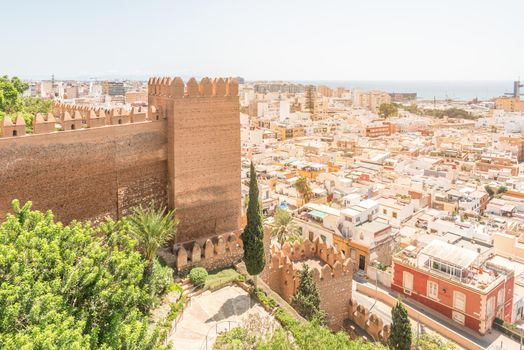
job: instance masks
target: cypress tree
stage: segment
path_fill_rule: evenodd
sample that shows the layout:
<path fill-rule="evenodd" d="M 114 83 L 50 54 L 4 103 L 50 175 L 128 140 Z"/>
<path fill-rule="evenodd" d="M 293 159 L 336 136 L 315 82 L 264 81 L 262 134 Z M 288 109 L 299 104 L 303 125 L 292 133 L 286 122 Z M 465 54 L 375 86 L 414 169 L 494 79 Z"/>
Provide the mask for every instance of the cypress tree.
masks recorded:
<path fill-rule="evenodd" d="M 298 273 L 300 280 L 297 290 L 291 301 L 292 306 L 296 309 L 299 314 L 308 320 L 311 320 L 317 318 L 323 321 L 324 315 L 320 308 L 320 298 L 318 288 L 309 269 L 308 265 L 304 263 L 302 266 L 302 270 Z"/>
<path fill-rule="evenodd" d="M 314 89 L 315 89 L 313 85 L 308 85 L 305 90 L 306 94 L 305 93 L 306 101 L 306 109 L 309 113 L 314 114 L 315 110 L 314 111 L 315 105 L 315 93 Z"/>
<path fill-rule="evenodd" d="M 263 271 L 265 265 L 264 244 L 264 238 L 262 216 L 259 200 L 259 192 L 256 171 L 253 162 L 251 162 L 250 173 L 249 198 L 247 213 L 247 223 L 241 235 L 244 251 L 244 260 L 248 274 L 255 276 L 255 285 L 256 283 L 256 276 Z"/>
<path fill-rule="evenodd" d="M 389 344 L 391 349 L 396 350 L 408 350 L 411 348 L 412 338 L 412 332 L 411 325 L 406 308 L 403 305 L 399 299 L 396 305 L 391 311 L 392 317 L 391 332 L 389 338 Z"/>

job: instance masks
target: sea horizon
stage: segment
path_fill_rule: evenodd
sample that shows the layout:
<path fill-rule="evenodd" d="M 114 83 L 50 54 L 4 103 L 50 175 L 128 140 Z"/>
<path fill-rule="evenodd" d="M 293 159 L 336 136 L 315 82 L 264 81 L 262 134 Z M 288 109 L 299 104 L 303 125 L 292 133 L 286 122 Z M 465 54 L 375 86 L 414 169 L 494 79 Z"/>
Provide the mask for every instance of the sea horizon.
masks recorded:
<path fill-rule="evenodd" d="M 294 83 L 318 85 L 325 85 L 331 88 L 343 87 L 351 89 L 374 90 L 378 90 L 385 91 L 389 93 L 417 93 L 417 100 L 426 100 L 433 99 L 442 100 L 447 99 L 463 101 L 468 101 L 476 98 L 480 100 L 489 100 L 513 92 L 513 81 L 509 80 L 295 80 Z"/>

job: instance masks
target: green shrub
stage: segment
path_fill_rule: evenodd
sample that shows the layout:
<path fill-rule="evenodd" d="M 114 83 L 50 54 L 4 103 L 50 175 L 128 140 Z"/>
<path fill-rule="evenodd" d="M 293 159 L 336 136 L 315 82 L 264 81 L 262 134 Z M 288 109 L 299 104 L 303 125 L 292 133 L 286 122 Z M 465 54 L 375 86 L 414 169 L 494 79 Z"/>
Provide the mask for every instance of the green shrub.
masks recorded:
<path fill-rule="evenodd" d="M 180 299 L 177 301 L 170 304 L 170 311 L 168 315 L 166 320 L 169 324 L 177 317 L 184 307 L 187 299 L 185 295 L 182 295 Z"/>
<path fill-rule="evenodd" d="M 88 223 L 73 221 L 68 225 L 55 222 L 51 211 L 46 212 L 32 211 L 30 201 L 23 205 L 18 201 L 13 201 L 13 214 L 8 214 L 0 224 L 0 346 L 1 350 L 30 349 L 161 349 L 163 332 L 156 324 L 150 324 L 148 317 L 151 307 L 159 295 L 171 282 L 170 277 L 172 273 L 155 263 L 152 276 L 144 273 L 148 263 L 137 250 L 137 241 L 129 235 L 125 222 L 107 219 L 94 228 Z"/>
<path fill-rule="evenodd" d="M 225 332 L 218 336 L 213 346 L 213 350 L 235 350 L 254 349 L 256 345 L 257 340 L 255 336 L 250 335 L 246 329 L 240 327 L 236 327 L 226 332 Z"/>
<path fill-rule="evenodd" d="M 149 292 L 152 302 L 149 306 L 155 306 L 159 304 L 160 300 L 160 296 L 166 293 L 173 282 L 173 270 L 166 266 L 162 266 L 158 261 L 155 261 L 153 267 L 152 271 L 150 275 L 145 275 L 146 285 L 146 290 Z"/>
<path fill-rule="evenodd" d="M 208 276 L 208 273 L 206 269 L 202 267 L 196 267 L 191 270 L 189 276 L 190 279 L 193 284 L 198 287 L 203 287 Z"/>
<path fill-rule="evenodd" d="M 275 316 L 279 321 L 282 325 L 284 327 L 291 330 L 295 327 L 299 325 L 299 322 L 290 314 L 284 309 L 282 307 L 278 307 L 275 312 Z"/>
<path fill-rule="evenodd" d="M 276 301 L 272 298 L 266 295 L 262 290 L 258 289 L 254 292 L 258 300 L 263 304 L 269 307 L 270 308 L 275 308 L 277 305 Z"/>
<path fill-rule="evenodd" d="M 457 348 L 454 343 L 443 338 L 435 334 L 426 333 L 422 334 L 418 340 L 418 346 L 423 350 L 456 350 Z"/>
<path fill-rule="evenodd" d="M 216 273 L 208 275 L 205 281 L 204 289 L 209 290 L 215 290 L 233 282 L 239 279 L 241 275 L 233 269 L 225 269 Z"/>
<path fill-rule="evenodd" d="M 176 283 L 172 282 L 174 283 L 171 283 L 168 289 L 168 292 L 177 292 L 181 294 L 183 293 L 183 290 L 180 284 Z"/>

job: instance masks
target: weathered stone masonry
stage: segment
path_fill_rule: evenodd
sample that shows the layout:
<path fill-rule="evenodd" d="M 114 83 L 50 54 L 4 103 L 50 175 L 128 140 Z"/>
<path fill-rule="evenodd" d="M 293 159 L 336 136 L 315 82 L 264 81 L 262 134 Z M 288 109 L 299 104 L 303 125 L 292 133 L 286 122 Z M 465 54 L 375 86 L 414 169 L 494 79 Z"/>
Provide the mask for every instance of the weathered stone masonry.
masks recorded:
<path fill-rule="evenodd" d="M 35 117 L 33 135 L 26 135 L 22 120 L 11 123 L 6 117 L 2 126 L 0 141 L 0 220 L 10 209 L 10 203 L 15 197 L 23 201 L 32 200 L 36 209 L 44 210 L 51 209 L 59 220 L 68 222 L 74 219 L 98 221 L 107 215 L 117 218 L 127 214 L 132 207 L 142 204 L 147 205 L 152 201 L 177 209 L 177 216 L 182 220 L 177 241 L 204 240 L 220 234 L 239 230 L 240 206 L 240 132 L 238 89 L 237 81 L 205 78 L 198 84 L 193 78 L 185 84 L 180 78 L 152 78 L 149 82 L 149 111 L 134 109 L 130 112 L 116 109 L 105 110 L 86 107 L 57 104 L 52 114 Z M 63 131 L 55 132 L 55 123 L 59 123 Z"/>

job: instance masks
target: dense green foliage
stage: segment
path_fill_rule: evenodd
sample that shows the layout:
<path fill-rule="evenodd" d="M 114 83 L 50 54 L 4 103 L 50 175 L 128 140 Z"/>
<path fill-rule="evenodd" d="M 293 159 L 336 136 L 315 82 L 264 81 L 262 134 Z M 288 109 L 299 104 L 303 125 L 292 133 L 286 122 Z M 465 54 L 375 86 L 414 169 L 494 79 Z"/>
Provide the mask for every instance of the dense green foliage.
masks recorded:
<path fill-rule="evenodd" d="M 26 97 L 22 99 L 23 107 L 23 111 L 30 114 L 34 115 L 38 113 L 46 114 L 50 112 L 52 108 L 53 102 L 51 99 L 44 99 L 32 97 Z"/>
<path fill-rule="evenodd" d="M 171 325 L 170 323 L 178 316 L 183 309 L 187 300 L 187 298 L 185 295 L 181 295 L 181 296 L 176 302 L 172 302 L 170 305 L 170 311 L 167 317 L 166 321 L 168 325 L 169 328 Z"/>
<path fill-rule="evenodd" d="M 422 112 L 423 115 L 433 116 L 438 118 L 442 118 L 446 116 L 450 118 L 475 119 L 477 119 L 477 116 L 476 116 L 471 113 L 459 108 L 450 108 L 448 109 L 443 110 L 437 109 L 424 109 Z"/>
<path fill-rule="evenodd" d="M 385 349 L 382 345 L 374 343 L 369 343 L 358 340 L 351 340 L 346 332 L 333 333 L 321 324 L 318 319 L 306 322 L 300 322 L 282 307 L 276 306 L 276 302 L 259 289 L 254 289 L 253 294 L 259 301 L 274 310 L 274 316 L 280 323 L 285 331 L 281 330 L 277 330 L 270 336 L 263 338 L 257 345 L 257 349 L 274 350 L 282 350 L 286 349 L 295 350 L 329 350 L 333 349 L 352 350 L 380 350 Z M 240 349 L 246 349 L 241 347 Z"/>
<path fill-rule="evenodd" d="M 17 77 L 12 77 L 10 80 L 8 76 L 2 76 L 0 79 L 0 122 L 6 115 L 14 121 L 17 115 L 21 115 L 24 119 L 28 131 L 32 131 L 32 126 L 33 116 L 37 113 L 47 113 L 51 111 L 52 105 L 52 100 L 48 100 L 44 99 L 27 97 L 22 96 L 23 92 L 29 88 L 29 85 L 21 80 Z"/>
<path fill-rule="evenodd" d="M 399 300 L 394 308 L 393 306 L 391 313 L 392 315 L 391 334 L 390 332 L 389 342 L 390 348 L 394 350 L 408 350 L 411 348 L 412 338 L 412 330 L 410 321 L 408 317 L 408 313 L 406 309 L 403 305 Z"/>
<path fill-rule="evenodd" d="M 322 326 L 317 322 L 309 322 L 297 325 L 290 331 L 281 328 L 265 335 L 263 334 L 251 332 L 244 328 L 235 328 L 230 331 L 223 334 L 218 338 L 213 348 L 215 350 L 319 350 L 377 350 L 386 349 L 381 345 L 373 343 L 368 343 L 361 340 L 351 340 L 345 332 L 332 333 L 329 329 Z"/>
<path fill-rule="evenodd" d="M 172 282 L 172 271 L 155 261 L 150 275 L 145 276 L 144 271 L 148 263 L 137 250 L 137 242 L 129 233 L 129 226 L 126 220 L 117 221 L 107 220 L 95 229 L 87 223 L 72 222 L 68 227 L 54 221 L 52 212 L 43 213 L 31 210 L 30 201 L 21 208 L 18 201 L 13 201 L 13 215 L 9 214 L 0 227 L 0 349 L 160 349 L 163 336 L 160 328 L 149 326 L 148 311 L 159 302 L 159 297 Z"/>
<path fill-rule="evenodd" d="M 259 191 L 256 171 L 253 162 L 251 162 L 250 173 L 249 200 L 247 212 L 247 224 L 242 233 L 241 238 L 243 242 L 244 252 L 244 260 L 248 273 L 255 276 L 262 272 L 265 266 L 264 244 L 263 240 L 264 238 L 262 214 L 259 199 Z"/>
<path fill-rule="evenodd" d="M 21 80 L 17 77 L 12 77 L 10 80 L 8 76 L 2 76 L 0 79 L 0 112 L 8 114 L 21 111 L 23 107 L 23 103 L 21 95 L 24 91 L 28 89 L 29 85 Z"/>
<path fill-rule="evenodd" d="M 419 338 L 417 342 L 418 347 L 423 350 L 456 350 L 457 346 L 453 343 L 442 338 L 438 336 L 427 333 L 423 333 Z"/>
<path fill-rule="evenodd" d="M 303 263 L 302 268 L 298 273 L 300 280 L 296 293 L 292 297 L 291 303 L 300 315 L 308 320 L 319 319 L 323 319 L 322 312 L 320 308 L 320 297 L 318 288 L 313 278 L 313 276 L 307 264 Z"/>
<path fill-rule="evenodd" d="M 255 295 L 260 302 L 264 305 L 271 309 L 276 307 L 277 305 L 276 301 L 272 298 L 266 295 L 263 291 L 259 289 L 255 289 L 254 292 Z"/>
<path fill-rule="evenodd" d="M 396 104 L 392 103 L 384 103 L 379 106 L 379 115 L 382 117 L 386 118 L 399 115 L 398 114 L 398 107 Z"/>
<path fill-rule="evenodd" d="M 190 279 L 193 284 L 198 287 L 203 287 L 206 281 L 207 276 L 208 278 L 208 273 L 206 269 L 202 267 L 195 267 L 190 271 L 189 276 Z"/>
<path fill-rule="evenodd" d="M 301 237 L 300 234 L 301 230 L 293 219 L 289 212 L 281 208 L 277 208 L 271 225 L 271 229 L 270 233 L 272 237 L 276 239 L 280 245 L 284 244 L 285 242 L 289 242 L 300 241 Z"/>
<path fill-rule="evenodd" d="M 433 116 L 433 117 L 442 118 L 446 116 L 450 118 L 457 118 L 474 120 L 478 118 L 478 116 L 474 114 L 463 109 L 454 107 L 446 109 L 437 109 L 427 108 L 423 109 L 418 107 L 415 103 L 408 106 L 396 105 L 407 111 L 418 115 Z"/>
<path fill-rule="evenodd" d="M 148 264 L 145 273 L 150 273 L 156 256 L 157 250 L 169 240 L 175 237 L 178 221 L 174 215 L 174 211 L 167 211 L 165 208 L 155 209 L 154 205 L 145 209 L 141 206 L 134 208 L 132 213 L 129 217 L 129 231 L 133 237 L 138 241 L 140 251 L 145 258 Z"/>
<path fill-rule="evenodd" d="M 215 342 L 213 346 L 213 350 L 239 350 L 256 349 L 256 345 L 257 341 L 256 337 L 248 333 L 247 329 L 240 327 L 235 327 L 229 331 L 225 332 L 218 337 Z"/>

